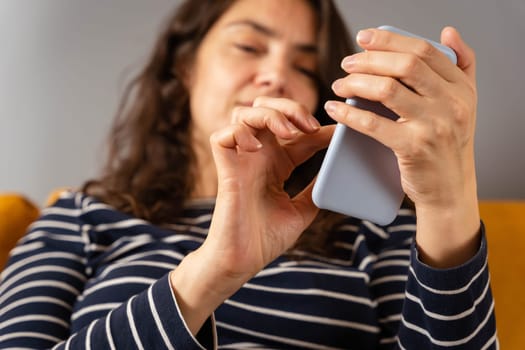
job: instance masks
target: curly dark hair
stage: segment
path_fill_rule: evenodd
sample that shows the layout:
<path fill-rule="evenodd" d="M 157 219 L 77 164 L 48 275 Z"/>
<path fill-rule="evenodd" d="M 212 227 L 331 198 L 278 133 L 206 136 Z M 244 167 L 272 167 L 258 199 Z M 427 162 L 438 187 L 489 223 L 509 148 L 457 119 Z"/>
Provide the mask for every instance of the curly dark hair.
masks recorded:
<path fill-rule="evenodd" d="M 151 55 L 145 67 L 129 84 L 125 92 L 109 136 L 108 158 L 100 178 L 86 182 L 82 190 L 121 211 L 146 220 L 157 225 L 169 224 L 180 215 L 185 202 L 194 188 L 194 171 L 195 157 L 190 140 L 191 119 L 188 92 L 183 82 L 184 69 L 193 62 L 195 54 L 201 42 L 211 27 L 229 8 L 236 0 L 187 0 L 179 6 L 168 19 L 155 44 Z M 333 123 L 324 110 L 321 102 L 336 98 L 330 87 L 331 83 L 343 75 L 339 64 L 343 57 L 355 51 L 345 24 L 332 0 L 306 0 L 312 7 L 316 15 L 319 57 L 318 80 L 319 106 L 314 114 L 322 125 Z M 286 184 L 286 189 L 292 196 L 302 189 L 317 173 L 324 152 L 320 152 L 295 170 Z M 314 232 L 327 231 L 326 226 L 332 226 L 339 217 L 322 212 L 311 227 Z M 323 246 L 324 235 L 305 235 L 317 238 L 313 241 L 306 237 L 298 242 L 308 247 Z"/>

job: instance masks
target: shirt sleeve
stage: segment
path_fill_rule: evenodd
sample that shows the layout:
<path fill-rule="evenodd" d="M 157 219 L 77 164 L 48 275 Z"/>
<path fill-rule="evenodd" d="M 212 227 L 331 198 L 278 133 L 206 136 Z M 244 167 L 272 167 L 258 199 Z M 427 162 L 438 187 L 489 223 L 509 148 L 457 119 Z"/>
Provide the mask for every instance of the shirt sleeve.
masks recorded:
<path fill-rule="evenodd" d="M 83 233 L 82 224 L 74 213 L 76 209 L 67 207 L 49 209 L 48 213 L 34 223 L 26 235 L 12 252 L 8 264 L 2 273 L 0 284 L 0 348 L 63 349 L 210 349 L 216 346 L 215 330 L 213 316 L 206 323 L 196 338 L 189 332 L 180 313 L 169 282 L 168 273 L 153 283 L 149 288 L 118 305 L 104 317 L 95 320 L 76 333 L 70 334 L 70 324 L 75 304 L 82 292 L 89 278 L 89 269 L 86 264 L 86 246 L 89 242 Z"/>
<path fill-rule="evenodd" d="M 411 262 L 409 269 L 405 300 L 398 336 L 398 346 L 403 349 L 494 349 L 498 348 L 497 341 L 494 308 L 494 302 L 490 287 L 490 280 L 487 259 L 487 247 L 484 228 L 482 224 L 481 231 L 482 237 L 480 247 L 476 255 L 464 264 L 453 268 L 445 269 L 436 269 L 422 263 L 418 257 L 415 242 L 412 247 Z"/>

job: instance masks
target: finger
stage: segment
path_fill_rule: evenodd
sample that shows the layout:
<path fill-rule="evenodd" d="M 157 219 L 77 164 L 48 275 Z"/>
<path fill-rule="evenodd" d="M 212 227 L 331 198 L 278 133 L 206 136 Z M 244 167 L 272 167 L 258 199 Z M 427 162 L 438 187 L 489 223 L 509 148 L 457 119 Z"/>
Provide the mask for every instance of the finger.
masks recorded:
<path fill-rule="evenodd" d="M 402 52 L 414 55 L 425 62 L 431 69 L 448 81 L 454 81 L 459 78 L 457 68 L 446 55 L 429 42 L 421 38 L 411 37 L 395 33 L 390 31 L 373 28 L 359 31 L 356 38 L 357 42 L 363 49 L 368 50 L 381 51 Z"/>
<path fill-rule="evenodd" d="M 315 178 L 311 183 L 293 198 L 292 200 L 299 213 L 303 214 L 302 215 L 305 227 L 309 226 L 319 211 L 318 207 L 313 203 L 312 196 L 313 186 L 315 182 Z"/>
<path fill-rule="evenodd" d="M 352 106 L 343 102 L 337 101 L 328 101 L 325 105 L 325 109 L 329 115 L 331 117 L 338 122 L 343 124 L 359 132 L 369 136 L 375 139 L 386 146 L 392 149 L 394 152 L 401 148 L 402 142 L 405 138 L 403 124 L 380 116 L 372 112 L 358 108 Z"/>
<path fill-rule="evenodd" d="M 458 60 L 457 66 L 464 72 L 465 72 L 470 79 L 474 82 L 476 75 L 476 59 L 475 55 L 474 50 L 465 43 L 456 29 L 452 27 L 446 27 L 442 30 L 441 37 L 441 42 L 445 45 L 450 47 L 456 52 Z"/>
<path fill-rule="evenodd" d="M 283 113 L 291 121 L 304 132 L 311 132 L 319 129 L 320 125 L 317 119 L 309 112 L 305 106 L 295 101 L 285 98 L 276 98 L 261 96 L 256 98 L 253 104 L 253 107 L 263 107 L 277 110 Z"/>
<path fill-rule="evenodd" d="M 255 130 L 264 130 L 266 129 L 270 131 L 278 137 L 286 139 L 292 138 L 300 132 L 299 128 L 281 112 L 274 109 L 262 107 L 252 108 L 254 107 L 236 107 L 232 114 L 233 122 L 239 124 L 243 124 L 252 128 Z"/>
<path fill-rule="evenodd" d="M 400 116 L 407 118 L 411 118 L 420 115 L 423 108 L 422 104 L 423 98 L 396 79 L 389 77 L 380 76 L 356 73 L 354 73 L 346 77 L 335 81 L 332 88 L 337 95 L 343 97 L 350 97 L 357 96 L 367 100 L 379 102 Z"/>
<path fill-rule="evenodd" d="M 348 73 L 352 74 L 359 73 L 363 73 L 395 78 L 399 80 L 419 94 L 425 96 L 431 96 L 435 95 L 438 87 L 435 82 L 442 78 L 435 72 L 421 59 L 413 54 L 384 51 L 365 51 L 346 57 L 342 62 L 342 68 Z"/>
<path fill-rule="evenodd" d="M 242 124 L 233 124 L 212 134 L 210 138 L 211 145 L 216 145 L 224 148 L 235 149 L 237 148 L 244 151 L 251 152 L 255 152 L 262 148 L 262 144 L 260 142 L 255 136 L 252 129 Z"/>
<path fill-rule="evenodd" d="M 298 137 L 289 141 L 285 141 L 282 145 L 286 150 L 289 157 L 293 164 L 296 166 L 302 163 L 319 151 L 327 147 L 335 129 L 335 125 L 322 126 L 319 131 L 310 135 L 306 134 L 302 134 Z"/>

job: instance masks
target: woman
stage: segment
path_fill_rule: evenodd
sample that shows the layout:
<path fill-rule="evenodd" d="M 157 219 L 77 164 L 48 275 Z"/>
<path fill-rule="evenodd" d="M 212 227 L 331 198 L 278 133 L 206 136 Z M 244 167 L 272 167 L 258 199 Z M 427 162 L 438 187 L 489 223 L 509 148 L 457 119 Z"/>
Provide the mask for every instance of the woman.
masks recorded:
<path fill-rule="evenodd" d="M 356 39 L 365 52 L 347 56 L 339 69 L 340 59 L 353 52 L 340 17 L 331 2 L 298 0 L 186 1 L 178 10 L 159 39 L 149 63 L 133 84 L 112 132 L 109 159 L 104 175 L 86 184 L 81 192 L 66 194 L 38 220 L 13 252 L 1 284 L 1 347 L 62 348 L 166 348 L 170 349 L 229 348 L 412 348 L 496 348 L 495 323 L 486 262 L 486 246 L 477 209 L 476 184 L 473 160 L 473 140 L 476 98 L 473 54 L 453 28 L 444 29 L 441 41 L 455 50 L 459 59 L 457 68 L 425 42 L 377 30 L 360 31 Z M 326 112 L 334 119 L 375 138 L 392 148 L 398 157 L 404 188 L 418 214 L 404 207 L 395 221 L 387 227 L 320 211 L 311 202 L 311 187 L 321 158 L 316 153 L 327 146 L 333 129 Z M 336 101 L 330 91 L 331 82 L 334 92 L 341 97 L 358 96 L 382 102 L 402 116 L 394 123 Z"/>

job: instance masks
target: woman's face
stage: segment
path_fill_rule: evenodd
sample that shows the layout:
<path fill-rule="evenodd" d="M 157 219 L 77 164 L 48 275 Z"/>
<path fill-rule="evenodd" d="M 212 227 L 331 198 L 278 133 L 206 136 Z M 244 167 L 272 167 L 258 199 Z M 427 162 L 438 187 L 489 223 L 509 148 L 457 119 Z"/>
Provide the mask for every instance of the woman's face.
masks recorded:
<path fill-rule="evenodd" d="M 318 64 L 317 53 L 315 15 L 309 4 L 303 0 L 238 0 L 223 14 L 206 35 L 199 48 L 187 81 L 190 94 L 190 104 L 193 126 L 193 139 L 200 144 L 208 144 L 209 137 L 214 131 L 229 124 L 232 110 L 237 106 L 251 106 L 256 96 L 286 97 L 301 103 L 313 112 L 318 103 L 315 76 Z"/>

